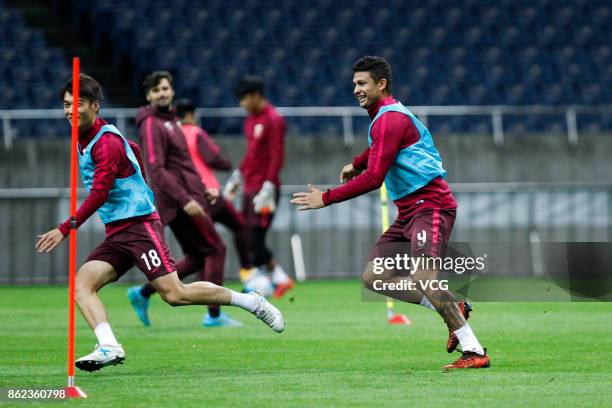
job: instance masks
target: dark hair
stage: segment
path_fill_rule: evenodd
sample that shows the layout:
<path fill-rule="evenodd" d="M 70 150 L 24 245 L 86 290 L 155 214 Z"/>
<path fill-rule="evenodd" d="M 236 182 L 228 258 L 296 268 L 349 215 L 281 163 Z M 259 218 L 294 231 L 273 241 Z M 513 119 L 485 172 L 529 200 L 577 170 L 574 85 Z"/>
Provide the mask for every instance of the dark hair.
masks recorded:
<path fill-rule="evenodd" d="M 388 63 L 384 58 L 376 56 L 364 56 L 356 61 L 353 66 L 353 72 L 369 72 L 373 79 L 378 82 L 384 77 L 388 83 L 386 88 L 389 93 L 391 92 L 392 76 L 391 66 Z"/>
<path fill-rule="evenodd" d="M 146 76 L 142 84 L 144 89 L 145 93 L 147 93 L 153 88 L 159 85 L 163 79 L 167 79 L 171 86 L 173 86 L 173 77 L 169 71 L 155 71 Z"/>
<path fill-rule="evenodd" d="M 262 79 L 256 76 L 243 76 L 238 82 L 235 87 L 235 94 L 236 98 L 241 99 L 248 94 L 257 93 L 264 95 L 264 83 Z"/>
<path fill-rule="evenodd" d="M 195 105 L 188 99 L 182 99 L 180 100 L 179 100 L 174 104 L 176 108 L 176 112 L 179 118 L 184 118 L 186 114 L 195 112 Z"/>
<path fill-rule="evenodd" d="M 102 93 L 102 89 L 99 83 L 92 77 L 86 74 L 82 73 L 79 77 L 79 96 L 81 99 L 85 99 L 92 103 L 96 101 L 101 101 L 103 97 Z M 73 88 L 73 80 L 71 77 L 62 87 L 59 92 L 59 98 L 63 101 L 66 93 L 72 94 Z"/>

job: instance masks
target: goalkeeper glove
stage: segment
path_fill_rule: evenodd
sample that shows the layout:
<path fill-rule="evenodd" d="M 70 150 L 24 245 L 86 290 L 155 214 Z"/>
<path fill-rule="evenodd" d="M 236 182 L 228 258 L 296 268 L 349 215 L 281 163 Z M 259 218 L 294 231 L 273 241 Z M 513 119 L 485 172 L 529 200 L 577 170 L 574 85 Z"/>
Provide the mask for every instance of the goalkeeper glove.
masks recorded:
<path fill-rule="evenodd" d="M 269 181 L 265 181 L 262 187 L 253 200 L 254 208 L 256 213 L 261 213 L 265 208 L 271 213 L 275 211 L 276 204 L 275 201 L 275 184 Z"/>
<path fill-rule="evenodd" d="M 242 182 L 242 178 L 241 173 L 239 169 L 235 169 L 228 180 L 224 187 L 223 192 L 224 197 L 228 198 L 235 193 L 236 189 L 240 186 Z"/>

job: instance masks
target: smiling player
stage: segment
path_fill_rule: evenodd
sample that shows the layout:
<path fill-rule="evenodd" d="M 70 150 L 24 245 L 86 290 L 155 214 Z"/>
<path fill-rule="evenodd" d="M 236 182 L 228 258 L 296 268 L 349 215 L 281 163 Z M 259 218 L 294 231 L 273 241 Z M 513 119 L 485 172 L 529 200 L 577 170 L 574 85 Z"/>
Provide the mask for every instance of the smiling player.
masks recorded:
<path fill-rule="evenodd" d="M 379 239 L 372 252 L 363 275 L 364 286 L 373 291 L 373 282 L 381 277 L 373 272 L 373 259 L 382 255 L 393 256 L 393 249 L 406 246 L 412 257 L 435 257 L 442 256 L 453 226 L 457 205 L 448 184 L 442 179 L 446 175 L 440 156 L 426 127 L 404 106 L 392 97 L 391 90 L 392 77 L 390 65 L 381 57 L 366 56 L 358 60 L 353 67 L 354 93 L 361 107 L 367 110 L 371 120 L 368 137 L 369 147 L 341 170 L 340 180 L 346 184 L 324 192 L 311 186 L 308 192 L 296 193 L 292 202 L 302 210 L 317 209 L 347 200 L 377 189 L 384 183 L 399 212 L 397 220 Z M 457 301 L 449 291 L 428 289 L 417 291 L 375 291 L 399 300 L 422 305 L 438 312 L 446 322 L 449 332 L 447 351 L 452 353 L 460 342 L 463 352 L 460 359 L 444 367 L 448 369 L 488 367 L 491 361 L 467 322 L 472 307 L 465 301 Z M 437 276 L 437 270 L 418 270 L 411 279 L 424 282 Z M 384 277 L 391 282 L 397 282 L 403 278 L 391 271 Z"/>
<path fill-rule="evenodd" d="M 199 273 L 199 280 L 211 282 L 218 285 L 223 285 L 226 248 L 209 214 L 209 201 L 214 202 L 219 194 L 219 190 L 207 189 L 203 184 L 190 156 L 186 141 L 173 105 L 174 93 L 172 75 L 166 71 L 155 71 L 146 76 L 143 86 L 148 105 L 139 108 L 136 121 L 140 129 L 140 139 L 152 189 L 155 193 L 155 203 L 159 211 L 162 223 L 170 227 L 181 247 L 185 257 L 177 263 L 177 271 L 180 279 L 193 273 Z M 156 290 L 151 284 L 140 287 L 133 287 L 128 290 L 128 297 L 139 318 L 145 325 L 149 326 L 148 307 L 150 297 Z M 217 305 L 210 305 L 202 323 L 205 326 L 237 326 L 241 324 L 222 312 Z"/>
<path fill-rule="evenodd" d="M 277 332 L 283 332 L 284 322 L 281 313 L 261 296 L 238 293 L 209 282 L 199 282 L 184 284 L 178 279 L 174 262 L 165 241 L 163 225 L 153 203 L 153 194 L 146 183 L 139 151 L 137 145 L 127 140 L 116 127 L 97 117 L 99 112 L 102 93 L 99 83 L 89 75 L 81 74 L 80 81 L 78 155 L 81 176 L 89 194 L 78 210 L 74 222 L 69 218 L 57 228 L 39 236 L 35 246 L 39 252 L 48 252 L 56 248 L 72 228 L 77 228 L 97 210 L 106 230 L 106 238 L 89 256 L 77 273 L 75 285 L 76 300 L 83 316 L 97 337 L 98 344 L 92 353 L 78 359 L 74 364 L 81 370 L 94 371 L 107 366 L 123 363 L 126 353 L 113 334 L 106 311 L 97 293 L 103 287 L 116 280 L 135 265 L 144 273 L 166 302 L 173 306 L 192 305 L 235 305 L 251 312 Z M 72 117 L 72 79 L 61 88 L 59 94 L 64 106 L 65 117 L 71 122 Z"/>

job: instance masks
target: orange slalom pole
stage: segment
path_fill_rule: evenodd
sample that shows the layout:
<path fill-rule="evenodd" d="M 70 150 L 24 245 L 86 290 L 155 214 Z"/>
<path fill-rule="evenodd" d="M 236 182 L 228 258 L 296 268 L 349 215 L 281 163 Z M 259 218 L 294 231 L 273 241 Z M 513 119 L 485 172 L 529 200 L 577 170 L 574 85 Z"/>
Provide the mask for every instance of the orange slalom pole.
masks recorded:
<path fill-rule="evenodd" d="M 77 237 L 76 212 L 77 206 L 77 172 L 78 162 L 77 155 L 78 133 L 80 82 L 80 61 L 78 57 L 74 57 L 72 77 L 73 81 L 72 90 L 73 101 L 72 105 L 71 138 L 71 163 L 70 186 L 70 204 L 71 226 L 69 241 L 69 274 L 68 297 L 68 361 L 67 365 L 68 381 L 65 389 L 67 397 L 72 398 L 87 397 L 75 384 L 74 370 L 75 356 L 74 358 L 75 329 L 75 281 L 76 271 Z"/>

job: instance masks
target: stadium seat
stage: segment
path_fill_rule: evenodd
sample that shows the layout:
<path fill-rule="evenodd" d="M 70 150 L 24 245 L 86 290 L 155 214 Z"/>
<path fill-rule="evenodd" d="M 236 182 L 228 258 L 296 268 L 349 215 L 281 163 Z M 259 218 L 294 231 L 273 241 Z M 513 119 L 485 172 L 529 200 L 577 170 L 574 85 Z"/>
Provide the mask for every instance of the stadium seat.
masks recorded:
<path fill-rule="evenodd" d="M 612 51 L 609 28 L 612 23 L 612 7 L 605 1 L 556 2 L 551 0 L 482 0 L 380 1 L 357 0 L 350 3 L 322 0 L 311 8 L 296 0 L 279 2 L 250 0 L 171 1 L 149 0 L 99 0 L 95 2 L 75 2 L 73 21 L 76 30 L 85 15 L 100 21 L 112 21 L 113 65 L 129 59 L 133 68 L 133 88 L 139 92 L 142 75 L 154 69 L 169 68 L 176 76 L 177 95 L 188 96 L 207 106 L 234 106 L 233 87 L 238 76 L 255 72 L 268 81 L 270 96 L 276 105 L 355 105 L 354 97 L 350 91 L 351 66 L 356 59 L 367 53 L 383 55 L 394 65 L 395 96 L 409 99 L 409 104 L 612 104 Z M 27 26 L 20 12 L 16 8 L 2 7 L 0 11 L 0 74 L 12 90 L 3 90 L 3 106 L 56 106 L 43 89 L 45 82 L 59 83 L 69 75 L 67 60 L 61 51 L 48 45 L 41 31 Z M 448 130 L 482 131 L 487 125 L 475 125 L 468 120 L 455 118 L 444 128 Z M 294 120 L 298 129 L 318 132 L 335 128 L 334 123 Z M 91 26 L 99 42 L 109 32 L 103 23 Z M 231 129 L 235 126 L 216 121 L 211 131 Z M 606 126 L 611 122 L 599 117 L 597 125 Z M 141 24 L 145 20 L 155 21 L 154 25 Z M 25 87 L 33 92 L 14 92 Z M 13 67 L 26 67 L 19 73 Z M 543 129 L 558 126 L 552 122 Z"/>

